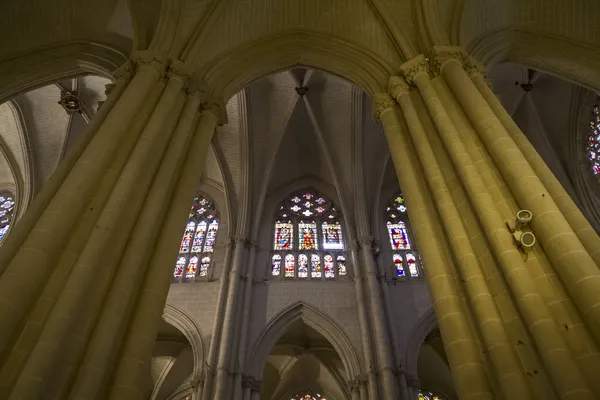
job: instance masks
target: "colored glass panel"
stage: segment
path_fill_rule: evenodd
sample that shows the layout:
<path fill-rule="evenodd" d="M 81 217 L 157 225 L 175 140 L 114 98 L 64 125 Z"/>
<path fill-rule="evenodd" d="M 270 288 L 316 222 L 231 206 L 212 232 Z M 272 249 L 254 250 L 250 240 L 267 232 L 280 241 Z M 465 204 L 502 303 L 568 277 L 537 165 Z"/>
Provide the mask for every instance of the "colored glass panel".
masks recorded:
<path fill-rule="evenodd" d="M 587 145 L 588 156 L 591 164 L 592 172 L 596 175 L 600 174 L 600 106 L 596 105 L 593 108 L 590 123 L 588 140 Z"/>
<path fill-rule="evenodd" d="M 344 256 L 338 254 L 337 259 L 338 275 L 342 276 L 345 275 L 346 275 L 346 260 Z"/>
<path fill-rule="evenodd" d="M 198 224 L 193 241 L 192 247 L 192 251 L 193 253 L 197 253 L 202 251 L 202 246 L 204 239 L 207 227 L 207 222 L 203 221 Z"/>
<path fill-rule="evenodd" d="M 218 220 L 214 220 L 210 223 L 209 228 L 206 236 L 206 240 L 203 251 L 206 252 L 213 252 L 217 233 L 219 224 Z"/>
<path fill-rule="evenodd" d="M 187 225 L 184 234 L 181 244 L 179 253 L 189 253 L 190 251 L 190 247 L 195 230 L 196 225 L 195 223 L 190 221 Z"/>
<path fill-rule="evenodd" d="M 316 222 L 302 222 L 298 224 L 299 228 L 299 250 L 318 250 Z"/>
<path fill-rule="evenodd" d="M 207 276 L 208 274 L 208 269 L 210 265 L 211 259 L 211 257 L 209 256 L 204 256 L 201 261 L 199 273 L 199 276 Z"/>
<path fill-rule="evenodd" d="M 277 222 L 275 226 L 274 247 L 275 250 L 291 250 L 293 241 L 293 224 L 290 222 Z"/>
<path fill-rule="evenodd" d="M 418 400 L 443 400 L 442 398 L 430 392 L 423 391 L 419 391 L 418 394 Z"/>
<path fill-rule="evenodd" d="M 419 276 L 416 257 L 415 255 L 411 253 L 407 253 L 406 256 L 406 261 L 410 274 L 411 277 L 417 277 Z"/>
<path fill-rule="evenodd" d="M 406 228 L 405 223 L 401 221 L 394 223 L 388 221 L 387 226 L 391 244 L 393 250 L 402 250 L 411 249 Z"/>
<path fill-rule="evenodd" d="M 324 256 L 324 268 L 325 278 L 329 279 L 335 277 L 334 266 L 334 261 L 332 256 L 328 254 Z"/>
<path fill-rule="evenodd" d="M 192 278 L 196 276 L 196 273 L 198 261 L 198 256 L 194 256 L 190 258 L 186 271 L 186 278 Z"/>
<path fill-rule="evenodd" d="M 400 254 L 395 253 L 394 255 L 393 253 L 393 258 L 394 266 L 396 270 L 398 276 L 405 276 L 405 272 L 404 270 L 402 258 Z"/>
<path fill-rule="evenodd" d="M 340 224 L 336 222 L 332 223 L 323 222 L 322 227 L 323 244 L 323 248 L 327 250 L 339 250 L 343 249 L 342 234 L 342 230 Z"/>
<path fill-rule="evenodd" d="M 306 254 L 300 254 L 298 257 L 298 277 L 301 278 L 307 278 L 308 276 L 308 258 Z"/>
<path fill-rule="evenodd" d="M 177 278 L 181 277 L 183 275 L 183 271 L 185 267 L 187 261 L 185 257 L 180 257 L 177 259 L 176 266 L 174 272 L 174 277 Z"/>
<path fill-rule="evenodd" d="M 0 196 L 0 240 L 2 240 L 7 234 L 9 230 L 13 215 L 14 211 L 14 205 L 15 203 L 12 197 L 6 194 Z"/>
<path fill-rule="evenodd" d="M 272 258 L 272 275 L 275 276 L 279 276 L 281 271 L 281 257 L 279 254 L 275 254 Z"/>
<path fill-rule="evenodd" d="M 285 258 L 285 277 L 288 278 L 293 278 L 295 275 L 295 259 L 293 255 L 291 254 L 287 254 Z"/>
<path fill-rule="evenodd" d="M 321 278 L 322 276 L 322 269 L 320 256 L 317 254 L 312 254 L 311 257 L 311 277 L 314 278 Z"/>

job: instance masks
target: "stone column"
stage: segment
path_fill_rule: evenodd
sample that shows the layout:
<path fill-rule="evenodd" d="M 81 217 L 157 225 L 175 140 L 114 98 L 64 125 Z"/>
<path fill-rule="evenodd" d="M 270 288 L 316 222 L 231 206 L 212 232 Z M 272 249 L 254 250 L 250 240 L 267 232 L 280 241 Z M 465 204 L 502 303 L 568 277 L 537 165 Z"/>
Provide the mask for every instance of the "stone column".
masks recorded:
<path fill-rule="evenodd" d="M 364 278 L 360 267 L 361 263 L 359 261 L 357 253 L 358 247 L 356 243 L 349 248 L 349 256 L 350 264 L 353 268 L 353 276 L 355 284 L 355 291 L 357 300 L 359 324 L 361 332 L 361 339 L 363 350 L 364 360 L 367 376 L 367 385 L 370 400 L 379 400 L 377 380 L 375 368 L 375 360 L 373 355 L 371 335 L 367 309 L 367 302 L 365 298 Z"/>
<path fill-rule="evenodd" d="M 420 388 L 420 380 L 416 377 L 412 376 L 408 376 L 407 378 L 407 382 L 409 395 L 411 400 L 416 399 L 418 399 L 418 395 Z"/>
<path fill-rule="evenodd" d="M 369 295 L 369 301 L 379 364 L 378 372 L 382 380 L 383 399 L 398 399 L 398 387 L 395 377 L 394 364 L 392 358 L 392 348 L 389 337 L 384 305 L 381 296 L 381 288 L 372 250 L 373 246 L 373 242 L 372 238 L 362 238 L 359 241 L 361 259 L 365 269 L 365 273 Z"/>
<path fill-rule="evenodd" d="M 408 84 L 400 77 L 390 79 L 390 91 L 400 105 L 407 123 L 409 132 L 421 163 L 427 166 L 424 171 L 430 191 L 436 194 L 435 204 L 441 219 L 462 280 L 465 284 L 466 289 L 477 323 L 483 327 L 482 332 L 483 344 L 499 377 L 500 385 L 506 398 L 532 399 L 530 389 L 516 354 L 510 344 L 497 308 L 486 281 L 456 206 L 445 181 L 422 124 L 410 97 Z"/>
<path fill-rule="evenodd" d="M 595 261 L 596 265 L 600 265 L 600 238 L 570 196 L 566 191 L 527 138 L 508 113 L 485 80 L 483 69 L 478 63 L 469 58 L 465 63 L 465 67 L 470 74 L 473 82 L 481 94 L 520 150 L 549 193 L 579 239 Z"/>
<path fill-rule="evenodd" d="M 218 120 L 222 118 L 220 107 L 213 105 L 203 106 L 201 114 L 177 181 L 169 206 L 159 233 L 153 253 L 148 264 L 141 291 L 134 310 L 133 319 L 130 325 L 112 383 L 109 399 L 143 399 L 148 395 L 142 391 L 148 379 L 148 372 L 153 348 L 173 273 L 173 264 L 178 252 L 178 247 L 194 196 L 203 171 L 208 150 Z"/>
<path fill-rule="evenodd" d="M 228 366 L 232 351 L 232 341 L 234 333 L 235 317 L 235 311 L 237 302 L 241 276 L 241 270 L 247 244 L 246 238 L 237 238 L 234 252 L 232 269 L 229 276 L 229 284 L 227 298 L 227 302 L 224 315 L 222 335 L 219 348 L 216 379 L 214 394 L 214 399 L 219 400 L 224 400 L 229 399 L 228 395 L 231 388 L 230 372 Z"/>
<path fill-rule="evenodd" d="M 460 291 L 452 267 L 452 260 L 446 252 L 445 240 L 435 222 L 435 212 L 430 202 L 431 197 L 423 184 L 422 174 L 419 169 L 419 163 L 412 150 L 412 144 L 407 140 L 406 126 L 397 113 L 394 100 L 387 94 L 375 95 L 376 116 L 382 124 L 397 174 L 408 206 L 411 210 L 410 219 L 426 268 L 425 275 L 432 297 L 435 311 L 459 397 L 471 399 L 492 400 L 493 396 L 477 344 L 470 326 L 460 295 Z"/>
<path fill-rule="evenodd" d="M 154 181 L 143 209 L 133 230 L 136 234 L 130 240 L 121 261 L 115 278 L 115 282 L 100 316 L 96 329 L 88 346 L 82 365 L 78 372 L 78 379 L 73 390 L 74 397 L 87 398 L 98 391 L 103 382 L 102 375 L 96 376 L 99 371 L 106 371 L 114 357 L 116 349 L 112 350 L 107 344 L 122 338 L 125 333 L 126 323 L 131 317 L 135 301 L 142 281 L 138 278 L 142 276 L 150 256 L 146 249 L 149 243 L 155 242 L 160 226 L 161 219 L 156 216 L 166 214 L 168 202 L 184 161 L 182 155 L 189 146 L 193 132 L 192 125 L 196 120 L 200 103 L 199 92 L 194 92 L 188 98 L 183 111 Z"/>
<path fill-rule="evenodd" d="M 67 176 L 94 136 L 129 84 L 133 75 L 133 67 L 129 61 L 114 73 L 116 83 L 111 84 L 111 89 L 106 91 L 107 99 L 90 122 L 87 127 L 57 167 L 28 208 L 27 212 L 11 230 L 10 234 L 4 240 L 0 254 L 0 275 L 4 272 L 10 261 L 30 232 L 60 187 Z"/>
<path fill-rule="evenodd" d="M 251 246 L 247 270 L 244 283 L 244 297 L 241 306 L 241 326 L 239 330 L 239 345 L 233 359 L 236 360 L 241 370 L 236 370 L 233 382 L 233 399 L 237 399 L 241 398 L 242 384 L 242 374 L 246 360 L 246 350 L 248 338 L 250 334 L 249 321 L 252 308 L 252 292 L 254 284 L 254 275 L 256 255 L 258 243 L 252 242 Z"/>
<path fill-rule="evenodd" d="M 213 384 L 216 372 L 217 355 L 221 337 L 223 318 L 225 310 L 225 306 L 228 284 L 228 277 L 231 266 L 232 254 L 232 250 L 235 245 L 235 240 L 229 239 L 226 245 L 226 250 L 224 258 L 223 269 L 221 275 L 214 322 L 211 337 L 209 351 L 207 359 L 208 368 L 206 380 L 203 391 L 203 398 L 210 398 L 212 395 Z"/>
<path fill-rule="evenodd" d="M 551 195 L 525 157 L 462 67 L 462 61 L 465 56 L 462 50 L 454 48 L 436 48 L 435 59 L 435 67 L 447 82 L 468 116 L 484 144 L 520 205 L 533 213 L 532 228 L 555 269 L 597 340 L 600 341 L 600 271 L 597 265 L 578 237 Z M 597 240 L 587 241 L 588 247 L 597 244 Z M 577 221 L 573 221 L 577 228 Z"/>

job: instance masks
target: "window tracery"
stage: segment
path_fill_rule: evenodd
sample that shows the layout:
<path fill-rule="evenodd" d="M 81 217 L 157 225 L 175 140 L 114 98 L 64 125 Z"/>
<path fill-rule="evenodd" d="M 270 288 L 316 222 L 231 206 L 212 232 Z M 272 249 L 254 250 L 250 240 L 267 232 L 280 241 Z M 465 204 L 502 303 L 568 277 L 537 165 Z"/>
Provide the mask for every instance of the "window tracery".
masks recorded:
<path fill-rule="evenodd" d="M 174 277 L 176 281 L 188 280 L 193 280 L 197 277 L 207 277 L 211 263 L 219 226 L 219 215 L 214 202 L 205 196 L 199 193 L 194 199 L 181 243 L 178 257 L 175 264 Z"/>
<path fill-rule="evenodd" d="M 273 244 L 273 253 L 271 259 L 271 276 L 286 279 L 292 279 L 331 280 L 338 276 L 345 276 L 347 273 L 342 230 L 339 214 L 332 202 L 314 190 L 305 190 L 293 194 L 283 201 L 278 207 L 274 225 Z"/>
<path fill-rule="evenodd" d="M 421 270 L 422 268 L 419 254 L 416 250 L 412 239 L 405 201 L 400 193 L 391 200 L 386 208 L 386 226 L 389 237 L 392 254 L 392 261 L 394 268 L 394 275 L 398 278 L 418 278 L 422 276 Z"/>
<path fill-rule="evenodd" d="M 593 108 L 589 127 L 590 131 L 588 139 L 587 149 L 592 171 L 594 175 L 598 176 L 600 173 L 600 105 L 595 105 Z"/>
<path fill-rule="evenodd" d="M 0 242 L 6 237 L 9 231 L 13 219 L 15 202 L 13 196 L 8 193 L 2 193 L 0 196 Z"/>

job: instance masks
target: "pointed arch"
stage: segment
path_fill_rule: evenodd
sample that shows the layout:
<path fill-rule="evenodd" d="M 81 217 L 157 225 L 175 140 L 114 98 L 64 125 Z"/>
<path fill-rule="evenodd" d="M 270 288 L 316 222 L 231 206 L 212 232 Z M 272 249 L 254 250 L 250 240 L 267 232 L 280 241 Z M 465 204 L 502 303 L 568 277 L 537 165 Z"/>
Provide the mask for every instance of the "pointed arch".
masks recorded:
<path fill-rule="evenodd" d="M 188 313 L 169 303 L 168 302 L 165 306 L 162 317 L 165 322 L 173 326 L 183 333 L 191 345 L 192 349 L 194 363 L 193 370 L 193 377 L 202 378 L 204 372 L 205 346 L 203 337 L 200 326 L 197 323 Z"/>
<path fill-rule="evenodd" d="M 408 342 L 406 344 L 406 350 L 403 364 L 407 377 L 412 378 L 418 378 L 418 372 L 417 368 L 419 352 L 424 341 L 427 336 L 437 325 L 437 320 L 433 308 L 431 308 L 419 318 L 409 336 Z"/>
<path fill-rule="evenodd" d="M 290 305 L 279 312 L 267 325 L 257 339 L 253 348 L 251 355 L 246 362 L 245 369 L 254 379 L 260 380 L 263 374 L 263 370 L 270 352 L 277 341 L 295 321 L 300 320 L 318 332 L 331 343 L 343 362 L 347 381 L 351 380 L 364 373 L 364 367 L 359 360 L 358 354 L 351 341 L 342 328 L 326 314 L 309 304 L 300 301 Z"/>

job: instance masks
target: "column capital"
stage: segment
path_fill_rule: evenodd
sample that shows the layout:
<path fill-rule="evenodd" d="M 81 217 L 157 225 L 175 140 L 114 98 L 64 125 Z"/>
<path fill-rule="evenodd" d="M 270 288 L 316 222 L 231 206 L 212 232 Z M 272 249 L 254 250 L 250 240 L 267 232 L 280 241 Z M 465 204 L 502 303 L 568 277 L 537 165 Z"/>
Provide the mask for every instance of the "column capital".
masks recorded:
<path fill-rule="evenodd" d="M 363 388 L 367 386 L 368 382 L 366 378 L 362 376 L 360 376 L 353 380 L 349 381 L 348 386 L 350 391 L 353 392 L 358 391 L 362 386 Z"/>
<path fill-rule="evenodd" d="M 419 389 L 420 387 L 420 381 L 418 377 L 406 374 L 406 381 L 408 386 Z"/>
<path fill-rule="evenodd" d="M 410 87 L 408 83 L 404 77 L 397 76 L 393 76 L 389 78 L 388 90 L 389 94 L 397 101 L 399 96 L 403 93 L 409 93 Z"/>
<path fill-rule="evenodd" d="M 373 100 L 374 116 L 379 123 L 381 115 L 385 112 L 389 110 L 393 110 L 396 105 L 395 100 L 387 93 L 377 93 L 373 96 Z"/>
<path fill-rule="evenodd" d="M 422 54 L 421 54 L 403 64 L 400 68 L 406 80 L 410 84 L 414 84 L 416 77 L 421 74 L 427 74 L 429 77 L 429 67 L 427 62 L 427 58 Z"/>
<path fill-rule="evenodd" d="M 199 107 L 199 112 L 203 113 L 204 112 L 209 112 L 213 114 L 217 118 L 217 122 L 219 126 L 227 123 L 227 114 L 225 106 L 222 102 L 218 101 L 213 101 L 209 100 L 201 103 Z"/>
<path fill-rule="evenodd" d="M 168 59 L 167 59 L 166 55 L 159 53 L 146 50 L 134 52 L 131 58 L 135 64 L 137 68 L 148 65 L 154 68 L 161 76 L 165 73 Z"/>
<path fill-rule="evenodd" d="M 251 376 L 243 376 L 242 381 L 242 388 L 245 389 L 251 389 L 251 391 L 256 392 L 260 392 L 262 382 L 258 380 Z"/>
<path fill-rule="evenodd" d="M 128 60 L 116 70 L 112 74 L 115 79 L 115 81 L 123 79 L 124 80 L 130 80 L 133 76 L 134 71 L 134 67 L 132 61 Z M 109 94 L 105 92 L 107 95 Z"/>
<path fill-rule="evenodd" d="M 194 376 L 190 381 L 190 386 L 195 390 L 201 387 L 203 387 L 204 383 L 204 377 L 200 376 Z"/>
<path fill-rule="evenodd" d="M 456 46 L 434 46 L 430 62 L 431 66 L 431 72 L 436 76 L 440 74 L 442 69 L 446 62 L 454 60 L 457 61 L 463 65 L 465 64 L 465 60 L 468 56 L 468 55 L 464 48 Z"/>
<path fill-rule="evenodd" d="M 481 75 L 485 80 L 486 76 L 486 71 L 484 66 L 477 60 L 473 57 L 465 53 L 464 66 L 465 70 L 469 76 Z"/>

